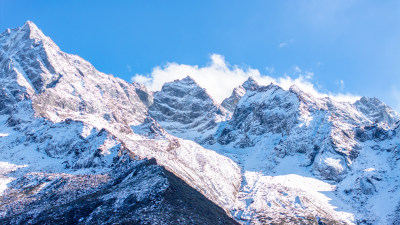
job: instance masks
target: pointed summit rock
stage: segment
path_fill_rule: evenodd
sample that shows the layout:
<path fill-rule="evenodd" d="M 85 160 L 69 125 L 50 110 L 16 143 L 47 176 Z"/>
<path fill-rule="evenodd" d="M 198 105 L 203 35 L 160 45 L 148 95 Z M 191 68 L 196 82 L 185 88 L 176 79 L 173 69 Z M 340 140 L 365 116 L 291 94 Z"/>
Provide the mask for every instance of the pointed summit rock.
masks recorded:
<path fill-rule="evenodd" d="M 240 100 L 246 92 L 246 91 L 241 84 L 240 86 L 233 89 L 231 96 L 223 100 L 223 101 L 221 104 L 221 106 L 228 110 L 229 112 L 233 113 L 236 107 L 236 106 Z"/>
<path fill-rule="evenodd" d="M 0 40 L 4 39 L 10 47 L 9 49 L 6 49 L 6 51 L 10 51 L 14 50 L 17 51 L 23 48 L 35 48 L 39 46 L 43 48 L 58 48 L 58 46 L 37 27 L 36 24 L 29 20 L 24 23 L 24 25 L 18 28 L 12 29 L 7 29 L 4 33 L 0 35 Z"/>
<path fill-rule="evenodd" d="M 400 118 L 399 114 L 378 99 L 374 98 L 362 97 L 361 99 L 357 100 L 354 104 L 355 107 L 368 118 L 371 122 L 376 123 L 383 123 L 387 125 L 389 127 L 394 127 L 396 123 L 400 120 Z"/>
<path fill-rule="evenodd" d="M 193 130 L 201 134 L 206 132 L 216 127 L 217 122 L 225 118 L 226 112 L 222 107 L 215 103 L 213 99 L 208 95 L 205 89 L 200 87 L 192 78 L 188 76 L 183 79 L 164 84 L 161 91 L 154 93 L 154 104 L 149 109 L 150 114 L 168 131 L 175 135 L 180 136 L 185 135 L 188 130 Z"/>
<path fill-rule="evenodd" d="M 223 100 L 221 104 L 221 106 L 231 113 L 233 113 L 235 109 L 241 98 L 245 95 L 246 91 L 253 91 L 260 87 L 258 83 L 254 80 L 254 78 L 250 76 L 243 84 L 233 89 L 231 96 Z"/>
<path fill-rule="evenodd" d="M 0 36 L 0 46 L 2 46 L 0 53 L 0 71 L 3 73 L 3 77 L 6 74 L 16 80 L 18 80 L 18 83 L 25 88 L 29 95 L 43 91 L 46 86 L 60 78 L 60 74 L 56 72 L 55 64 L 51 61 L 53 57 L 50 56 L 60 51 L 58 47 L 50 38 L 46 37 L 38 27 L 32 21 L 27 21 L 22 27 L 10 30 L 7 31 Z"/>
<path fill-rule="evenodd" d="M 147 110 L 146 104 L 151 104 L 151 97 L 143 93 L 139 98 L 136 86 L 114 77 L 97 71 L 91 64 L 80 57 L 62 52 L 59 48 L 50 38 L 45 36 L 39 28 L 31 21 L 27 21 L 22 27 L 7 31 L 0 36 L 0 82 L 4 88 L 0 93 L 0 97 L 4 100 L 0 104 L 8 105 L 4 111 L 9 111 L 13 104 L 24 99 L 31 99 L 36 114 L 56 122 L 69 118 L 79 120 L 84 118 L 88 120 L 88 115 L 103 119 L 105 124 L 113 123 L 118 121 L 118 128 L 129 132 L 129 125 L 143 122 L 146 116 Z M 119 126 L 125 123 L 125 128 Z"/>
<path fill-rule="evenodd" d="M 162 88 L 162 89 L 166 90 L 173 89 L 177 89 L 181 88 L 186 90 L 192 88 L 197 89 L 203 89 L 198 84 L 192 77 L 188 76 L 184 77 L 186 78 L 174 80 L 173 82 L 165 83 Z M 205 89 L 204 88 L 204 93 L 207 95 L 205 91 Z"/>
<path fill-rule="evenodd" d="M 293 84 L 292 84 L 289 89 L 291 92 L 298 94 L 302 93 L 302 91 L 297 85 Z"/>
<path fill-rule="evenodd" d="M 255 90 L 258 86 L 259 88 L 259 83 L 258 85 L 257 81 L 255 81 L 253 77 L 250 76 L 242 85 L 243 88 L 248 91 L 250 90 L 251 91 Z"/>
<path fill-rule="evenodd" d="M 44 36 L 44 35 L 40 29 L 31 21 L 27 20 L 24 24 L 20 29 L 20 30 L 30 34 L 36 34 L 40 36 Z"/>
<path fill-rule="evenodd" d="M 197 84 L 193 78 L 188 75 L 189 76 L 187 76 L 180 81 L 182 82 L 194 84 Z"/>

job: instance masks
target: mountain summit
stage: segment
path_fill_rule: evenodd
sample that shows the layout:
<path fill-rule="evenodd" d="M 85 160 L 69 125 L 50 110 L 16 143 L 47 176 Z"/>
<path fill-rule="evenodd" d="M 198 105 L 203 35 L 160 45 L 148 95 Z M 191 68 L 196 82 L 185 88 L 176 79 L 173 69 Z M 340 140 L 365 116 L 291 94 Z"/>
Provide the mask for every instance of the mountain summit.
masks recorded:
<path fill-rule="evenodd" d="M 215 102 L 207 93 L 205 89 L 200 87 L 189 75 L 183 79 L 164 84 L 161 91 L 154 93 L 154 104 L 149 109 L 150 114 L 154 118 L 166 129 L 173 134 L 184 138 L 186 133 L 193 131 L 200 136 L 206 136 L 213 132 L 216 127 L 218 122 L 224 120 L 227 114 L 226 110 Z"/>
<path fill-rule="evenodd" d="M 254 90 L 258 87 L 258 83 L 254 80 L 254 78 L 250 76 L 242 85 L 242 87 L 246 90 L 250 90 L 250 91 Z"/>

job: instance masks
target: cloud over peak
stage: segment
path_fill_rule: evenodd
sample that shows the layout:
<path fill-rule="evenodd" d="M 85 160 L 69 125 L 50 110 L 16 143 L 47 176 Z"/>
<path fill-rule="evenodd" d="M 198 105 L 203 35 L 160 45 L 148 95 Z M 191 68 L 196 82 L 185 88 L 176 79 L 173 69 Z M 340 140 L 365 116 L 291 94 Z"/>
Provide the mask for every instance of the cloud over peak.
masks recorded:
<path fill-rule="evenodd" d="M 302 71 L 299 67 L 295 66 L 295 73 L 298 78 L 292 78 L 285 74 L 280 77 L 273 77 L 261 74 L 258 69 L 254 69 L 248 66 L 246 67 L 229 64 L 222 55 L 216 54 L 210 55 L 210 62 L 205 66 L 179 64 L 174 62 L 153 68 L 150 74 L 143 75 L 137 73 L 131 80 L 143 84 L 151 91 L 160 91 L 164 83 L 173 81 L 177 79 L 181 79 L 189 75 L 202 87 L 204 87 L 211 96 L 219 103 L 229 96 L 234 88 L 240 85 L 251 76 L 261 85 L 269 85 L 271 82 L 280 86 L 285 89 L 289 89 L 294 84 L 304 91 L 318 97 L 331 97 L 336 100 L 353 102 L 360 97 L 349 94 L 341 94 L 323 93 L 319 91 L 311 81 L 313 74 L 312 72 Z"/>

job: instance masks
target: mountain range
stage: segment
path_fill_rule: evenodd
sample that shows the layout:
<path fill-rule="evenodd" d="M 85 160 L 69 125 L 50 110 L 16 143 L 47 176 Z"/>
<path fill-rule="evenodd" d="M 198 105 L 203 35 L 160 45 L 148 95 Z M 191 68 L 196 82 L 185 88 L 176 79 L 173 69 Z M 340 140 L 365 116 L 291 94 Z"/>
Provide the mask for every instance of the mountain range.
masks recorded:
<path fill-rule="evenodd" d="M 295 85 L 286 90 L 275 84 L 262 85 L 252 78 L 233 90 L 232 95 L 219 104 L 189 75 L 183 79 L 167 83 L 157 92 L 148 91 L 144 85 L 129 82 L 98 71 L 88 62 L 78 56 L 65 53 L 32 22 L 28 21 L 21 27 L 7 30 L 0 35 L 0 220 L 2 224 L 319 224 L 400 224 L 400 151 L 400 115 L 376 98 L 363 97 L 354 103 L 340 102 L 328 97 L 320 98 L 305 92 Z"/>

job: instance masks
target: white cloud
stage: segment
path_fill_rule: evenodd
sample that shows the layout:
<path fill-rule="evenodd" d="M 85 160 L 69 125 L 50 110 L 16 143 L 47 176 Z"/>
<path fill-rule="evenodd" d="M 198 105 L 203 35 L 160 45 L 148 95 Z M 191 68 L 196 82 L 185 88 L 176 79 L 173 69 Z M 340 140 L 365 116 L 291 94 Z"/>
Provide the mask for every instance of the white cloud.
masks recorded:
<path fill-rule="evenodd" d="M 234 88 L 240 85 L 251 76 L 258 82 L 263 85 L 267 85 L 271 83 L 275 83 L 285 89 L 289 89 L 291 85 L 295 84 L 297 86 L 302 90 L 317 97 L 324 97 L 328 96 L 340 101 L 348 101 L 352 102 L 360 97 L 349 94 L 342 94 L 320 93 L 311 81 L 314 73 L 307 71 L 303 72 L 299 67 L 295 66 L 295 72 L 298 77 L 294 79 L 285 74 L 281 77 L 275 78 L 266 75 L 262 75 L 259 70 L 248 67 L 240 67 L 236 65 L 230 66 L 225 60 L 224 56 L 216 54 L 212 54 L 211 57 L 211 61 L 205 66 L 179 64 L 177 63 L 168 63 L 163 66 L 158 66 L 154 68 L 150 74 L 146 75 L 136 74 L 131 80 L 137 82 L 144 84 L 149 90 L 156 91 L 161 90 L 164 83 L 173 81 L 177 79 L 181 79 L 189 75 L 202 87 L 206 88 L 207 92 L 219 103 L 229 96 Z"/>
<path fill-rule="evenodd" d="M 271 67 L 268 66 L 265 68 L 266 70 L 270 75 L 275 73 L 275 69 L 272 65 Z"/>
<path fill-rule="evenodd" d="M 290 40 L 283 42 L 282 42 L 277 46 L 280 48 L 287 47 L 288 45 L 293 43 L 294 41 L 294 39 L 290 39 Z"/>
<path fill-rule="evenodd" d="M 126 66 L 127 71 L 130 72 L 132 71 L 132 67 L 128 64 Z"/>
<path fill-rule="evenodd" d="M 342 92 L 344 88 L 344 81 L 342 80 L 340 80 L 340 86 Z"/>
<path fill-rule="evenodd" d="M 279 48 L 283 48 L 284 47 L 288 45 L 286 44 L 288 43 L 284 42 L 279 44 Z"/>
<path fill-rule="evenodd" d="M 306 79 L 310 79 L 309 80 L 313 78 L 314 74 L 314 73 L 307 71 L 305 71 L 305 75 Z"/>
<path fill-rule="evenodd" d="M 152 78 L 148 77 L 138 74 L 136 74 L 133 78 L 132 76 L 132 81 L 133 81 L 146 85 L 151 91 L 152 87 L 151 89 L 151 84 L 153 80 Z"/>
<path fill-rule="evenodd" d="M 391 89 L 390 93 L 393 100 L 393 106 L 396 111 L 396 112 L 400 112 L 400 90 L 396 87 L 398 86 L 392 86 Z"/>
<path fill-rule="evenodd" d="M 294 69 L 296 73 L 300 73 L 303 71 L 297 66 L 295 66 Z"/>
<path fill-rule="evenodd" d="M 335 82 L 336 84 L 339 88 L 342 93 L 344 90 L 345 84 L 343 80 L 339 80 L 341 81 L 337 81 Z"/>

